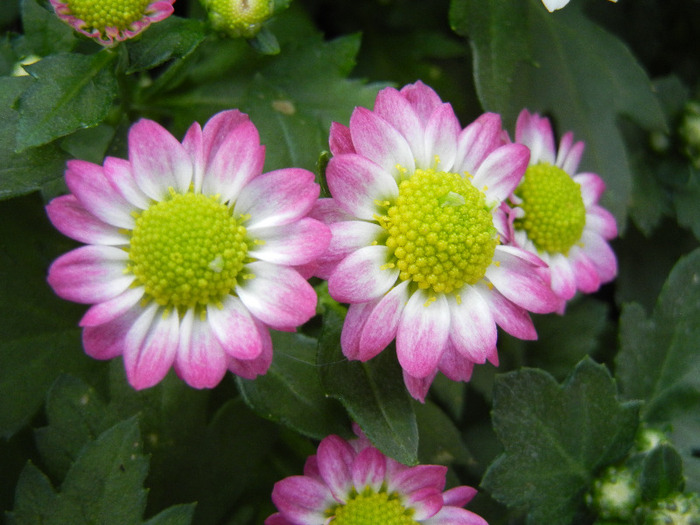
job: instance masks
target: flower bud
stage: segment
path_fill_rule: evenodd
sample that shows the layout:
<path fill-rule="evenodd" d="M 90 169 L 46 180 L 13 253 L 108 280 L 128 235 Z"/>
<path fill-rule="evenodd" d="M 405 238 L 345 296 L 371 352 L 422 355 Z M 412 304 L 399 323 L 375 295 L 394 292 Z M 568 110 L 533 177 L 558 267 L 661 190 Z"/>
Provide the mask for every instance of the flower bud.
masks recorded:
<path fill-rule="evenodd" d="M 586 498 L 588 504 L 598 515 L 601 520 L 630 520 L 641 499 L 641 495 L 639 485 L 635 475 L 631 470 L 625 467 L 618 467 L 614 466 L 608 468 L 601 477 L 594 481 L 593 488 Z"/>
<path fill-rule="evenodd" d="M 644 525 L 700 525 L 700 496 L 694 493 L 688 494 L 677 493 L 663 499 L 653 502 L 646 510 L 642 512 L 644 519 L 641 523 Z"/>
<path fill-rule="evenodd" d="M 262 24 L 274 14 L 274 4 L 272 0 L 201 0 L 208 13 L 209 19 L 214 29 L 233 37 L 253 38 L 262 28 Z"/>

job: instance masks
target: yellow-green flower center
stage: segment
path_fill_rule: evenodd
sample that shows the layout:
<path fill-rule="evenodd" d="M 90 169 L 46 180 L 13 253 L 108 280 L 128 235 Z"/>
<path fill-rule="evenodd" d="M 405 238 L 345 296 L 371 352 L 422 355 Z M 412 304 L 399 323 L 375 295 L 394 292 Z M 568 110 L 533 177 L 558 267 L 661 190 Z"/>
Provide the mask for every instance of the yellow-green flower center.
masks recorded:
<path fill-rule="evenodd" d="M 401 503 L 397 495 L 388 493 L 384 491 L 376 492 L 367 490 L 351 499 L 344 505 L 336 507 L 333 512 L 334 519 L 330 522 L 334 525 L 414 525 L 419 523 L 412 519 L 413 509 L 406 509 Z"/>
<path fill-rule="evenodd" d="M 377 219 L 387 232 L 386 246 L 390 249 L 393 259 L 387 264 L 400 270 L 400 279 L 413 281 L 420 289 L 431 289 L 436 293 L 449 293 L 460 289 L 466 284 L 474 284 L 483 278 L 488 267 L 492 262 L 496 247 L 499 243 L 491 212 L 485 201 L 485 195 L 471 184 L 467 177 L 454 173 L 417 169 L 412 176 L 400 182 L 398 196 L 393 204 L 389 204 L 386 215 Z"/>
<path fill-rule="evenodd" d="M 122 31 L 128 29 L 131 24 L 143 18 L 152 0 L 67 0 L 67 4 L 70 8 L 72 15 L 85 22 L 86 28 L 91 29 L 97 29 L 103 34 L 106 28 L 115 27 Z"/>
<path fill-rule="evenodd" d="M 528 167 L 523 179 L 514 193 L 524 201 L 520 206 L 524 211 L 524 217 L 514 222 L 514 228 L 525 231 L 538 250 L 546 252 L 567 254 L 569 250 L 581 237 L 585 224 L 585 206 L 582 198 L 580 186 L 563 170 L 555 166 L 543 163 Z"/>
<path fill-rule="evenodd" d="M 147 297 L 162 305 L 183 310 L 209 304 L 220 304 L 226 295 L 232 292 L 239 281 L 247 277 L 243 269 L 251 242 L 248 238 L 242 218 L 236 219 L 228 206 L 219 202 L 217 197 L 193 193 L 179 194 L 171 190 L 171 198 L 153 204 L 136 218 L 136 223 L 131 235 L 128 270 L 136 276 L 136 284 L 144 286 Z"/>
<path fill-rule="evenodd" d="M 231 36 L 251 38 L 260 30 L 262 23 L 272 15 L 274 3 L 269 0 L 205 0 L 204 3 L 207 9 L 213 26 L 216 30 L 225 32 Z"/>

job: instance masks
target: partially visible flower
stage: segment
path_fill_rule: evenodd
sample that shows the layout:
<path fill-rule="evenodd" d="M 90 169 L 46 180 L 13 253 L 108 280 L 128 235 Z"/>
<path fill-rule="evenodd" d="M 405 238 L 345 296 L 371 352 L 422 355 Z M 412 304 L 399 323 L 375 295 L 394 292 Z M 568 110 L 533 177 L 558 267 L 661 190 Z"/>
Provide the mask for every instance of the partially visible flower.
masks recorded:
<path fill-rule="evenodd" d="M 602 475 L 594 481 L 592 489 L 586 498 L 588 505 L 602 520 L 621 520 L 626 522 L 630 520 L 641 501 L 642 497 L 637 474 L 625 466 L 611 466 Z"/>
<path fill-rule="evenodd" d="M 588 293 L 598 290 L 601 284 L 611 281 L 617 275 L 617 261 L 608 241 L 618 235 L 614 216 L 597 204 L 606 184 L 595 173 L 576 173 L 585 145 L 581 142 L 574 142 L 572 133 L 568 132 L 562 136 L 557 152 L 550 120 L 524 110 L 520 113 L 516 126 L 516 142 L 528 146 L 531 151 L 529 166 L 522 181 L 511 197 L 511 227 L 510 239 L 513 244 L 535 254 L 548 264 L 552 290 L 562 300 L 558 311 L 563 312 L 566 302 L 573 297 L 577 290 Z"/>
<path fill-rule="evenodd" d="M 95 40 L 103 46 L 111 46 L 120 41 L 132 38 L 142 32 L 152 23 L 160 21 L 170 16 L 174 11 L 172 5 L 175 0 L 50 0 L 58 17 L 70 25 L 77 31 Z"/>
<path fill-rule="evenodd" d="M 232 37 L 252 38 L 260 31 L 263 23 L 274 14 L 274 0 L 201 0 L 207 11 L 210 22 L 215 30 L 223 32 Z"/>
<path fill-rule="evenodd" d="M 542 2 L 549 12 L 552 12 L 556 10 L 560 9 L 564 7 L 568 4 L 570 0 L 542 0 Z M 616 0 L 608 0 L 615 3 L 618 1 Z"/>
<path fill-rule="evenodd" d="M 663 499 L 655 501 L 643 509 L 639 509 L 638 513 L 641 517 L 637 522 L 643 525 L 700 525 L 700 496 L 696 493 L 676 493 L 670 495 Z"/>
<path fill-rule="evenodd" d="M 420 82 L 398 91 L 390 87 L 379 92 L 373 111 L 360 107 L 354 110 L 348 127 L 334 122 L 330 136 L 332 156 L 325 171 L 332 199 L 321 199 L 313 214 L 329 224 L 333 235 L 328 252 L 319 259 L 319 276 L 328 279 L 329 294 L 337 301 L 350 304 L 341 337 L 342 352 L 350 359 L 366 361 L 381 352 L 396 338 L 397 353 L 408 389 L 415 399 L 423 400 L 438 369 L 452 380 L 469 380 L 474 363 L 497 362 L 497 324 L 516 337 L 532 340 L 537 336 L 527 311 L 550 312 L 557 308 L 557 299 L 536 269 L 545 265 L 539 258 L 520 248 L 502 245 L 501 239 L 507 228 L 506 217 L 500 206 L 521 180 L 529 158 L 529 150 L 521 144 L 505 144 L 499 115 L 487 113 L 462 131 L 450 104 L 443 103 L 433 90 Z"/>
<path fill-rule="evenodd" d="M 92 305 L 81 320 L 85 352 L 96 359 L 110 359 L 122 354 L 129 384 L 138 389 L 154 386 L 173 365 L 178 375 L 195 388 L 213 387 L 220 382 L 228 369 L 245 379 L 266 373 L 272 358 L 272 344 L 268 328 L 292 330 L 315 315 L 316 293 L 296 268 L 311 263 L 327 246 L 331 235 L 324 224 L 307 216 L 321 191 L 310 171 L 292 168 L 262 173 L 265 153 L 256 128 L 246 115 L 232 109 L 213 116 L 203 128 L 193 123 L 181 144 L 159 124 L 143 119 L 132 126 L 128 135 L 129 160 L 107 157 L 103 166 L 79 160 L 69 161 L 65 177 L 71 194 L 53 199 L 46 208 L 52 223 L 65 235 L 88 244 L 59 257 L 50 267 L 48 281 L 56 293 L 65 299 Z"/>
<path fill-rule="evenodd" d="M 271 497 L 279 512 L 265 520 L 265 525 L 384 525 L 406 525 L 415 524 L 438 525 L 487 525 L 486 521 L 476 514 L 463 508 L 476 494 L 476 490 L 467 486 L 460 486 L 444 491 L 447 467 L 434 465 L 405 466 L 386 456 L 372 446 L 368 439 L 355 427 L 358 439 L 347 441 L 335 435 L 324 438 L 319 445 L 317 454 L 309 457 L 306 462 L 303 476 L 291 476 L 276 483 Z"/>

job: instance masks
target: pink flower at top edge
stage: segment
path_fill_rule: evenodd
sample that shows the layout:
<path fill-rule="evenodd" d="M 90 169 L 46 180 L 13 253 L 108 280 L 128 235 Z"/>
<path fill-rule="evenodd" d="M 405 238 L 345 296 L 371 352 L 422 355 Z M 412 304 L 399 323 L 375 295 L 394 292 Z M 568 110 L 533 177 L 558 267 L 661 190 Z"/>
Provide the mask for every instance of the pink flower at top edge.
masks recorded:
<path fill-rule="evenodd" d="M 328 279 L 329 294 L 336 300 L 350 305 L 341 336 L 342 351 L 348 358 L 365 361 L 377 355 L 395 339 L 398 358 L 404 372 L 405 383 L 414 398 L 423 400 L 438 369 L 453 380 L 469 380 L 474 363 L 497 362 L 497 325 L 518 338 L 533 339 L 537 336 L 527 311 L 542 313 L 553 311 L 559 303 L 537 270 L 545 263 L 527 251 L 500 243 L 509 226 L 501 205 L 520 182 L 529 160 L 529 150 L 521 144 L 505 144 L 499 115 L 486 114 L 462 130 L 452 109 L 427 85 L 418 82 L 398 90 L 389 87 L 379 92 L 373 111 L 361 107 L 354 109 L 349 127 L 336 123 L 331 126 L 330 145 L 333 155 L 325 172 L 332 199 L 321 199 L 312 214 L 329 225 L 333 235 L 328 251 L 319 260 L 318 276 Z"/>
<path fill-rule="evenodd" d="M 128 138 L 129 160 L 107 157 L 102 166 L 79 160 L 69 161 L 65 177 L 70 193 L 52 200 L 46 208 L 51 222 L 64 234 L 87 245 L 59 257 L 49 268 L 48 282 L 63 299 L 92 305 L 81 320 L 85 353 L 97 359 L 123 358 L 129 383 L 138 390 L 158 384 L 172 366 L 191 387 L 202 388 L 216 386 L 228 370 L 247 379 L 266 372 L 273 357 L 269 329 L 292 330 L 315 315 L 316 293 L 297 269 L 314 261 L 326 249 L 331 235 L 327 226 L 307 216 L 321 191 L 310 171 L 291 168 L 262 173 L 265 153 L 256 128 L 245 114 L 232 109 L 214 115 L 203 128 L 194 122 L 181 143 L 156 122 L 144 119 L 131 126 Z"/>
<path fill-rule="evenodd" d="M 128 2 L 124 0 L 101 0 L 99 10 L 95 8 L 95 3 L 85 0 L 50 0 L 56 14 L 59 18 L 79 32 L 93 39 L 100 44 L 107 47 L 112 46 L 121 41 L 132 38 L 142 32 L 152 23 L 164 20 L 174 12 L 173 6 L 174 0 L 133 0 Z"/>
<path fill-rule="evenodd" d="M 559 312 L 564 312 L 565 303 L 573 297 L 577 290 L 586 293 L 596 292 L 601 285 L 614 279 L 617 274 L 617 260 L 608 242 L 617 236 L 616 222 L 612 214 L 597 204 L 606 186 L 597 174 L 577 171 L 584 149 L 584 142 L 574 142 L 573 132 L 563 134 L 557 150 L 550 120 L 523 109 L 517 121 L 515 142 L 530 147 L 531 153 L 529 166 L 544 169 L 555 169 L 552 173 L 573 181 L 571 184 L 580 201 L 582 228 L 568 251 L 549 251 L 537 247 L 535 236 L 524 227 L 524 220 L 528 217 L 524 209 L 528 205 L 517 193 L 511 196 L 510 237 L 514 246 L 520 247 L 539 257 L 546 262 L 549 268 L 544 274 L 550 279 L 552 289 L 561 301 Z"/>
<path fill-rule="evenodd" d="M 357 426 L 354 427 L 359 438 L 347 441 L 335 435 L 324 438 L 319 445 L 317 454 L 307 459 L 303 475 L 288 477 L 276 483 L 272 493 L 272 499 L 279 512 L 270 516 L 264 525 L 323 525 L 343 521 L 352 523 L 359 515 L 373 524 L 390 519 L 397 524 L 401 518 L 428 525 L 487 525 L 486 521 L 476 514 L 463 508 L 478 492 L 469 486 L 460 486 L 444 491 L 447 467 L 432 465 L 405 466 L 386 456 L 373 447 Z"/>

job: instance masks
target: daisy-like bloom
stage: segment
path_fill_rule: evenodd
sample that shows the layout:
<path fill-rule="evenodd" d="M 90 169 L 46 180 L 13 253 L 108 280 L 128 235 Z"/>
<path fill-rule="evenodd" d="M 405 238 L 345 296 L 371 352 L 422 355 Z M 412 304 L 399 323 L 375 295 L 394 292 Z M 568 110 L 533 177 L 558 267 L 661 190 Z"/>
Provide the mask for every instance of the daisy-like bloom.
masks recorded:
<path fill-rule="evenodd" d="M 160 21 L 170 16 L 174 10 L 172 5 L 175 0 L 50 0 L 57 16 L 77 31 L 95 40 L 103 46 L 112 46 L 121 41 L 134 37 L 143 31 L 152 23 Z"/>
<path fill-rule="evenodd" d="M 265 525 L 396 525 L 426 524 L 431 525 L 487 525 L 486 521 L 476 514 L 463 508 L 478 492 L 470 486 L 460 486 L 444 491 L 447 467 L 434 465 L 405 466 L 386 456 L 374 447 L 355 425 L 358 438 L 348 441 L 334 435 L 324 438 L 319 445 L 317 453 L 306 460 L 303 476 L 292 476 L 275 483 L 271 498 L 279 511 L 265 520 Z"/>
<path fill-rule="evenodd" d="M 317 296 L 298 268 L 306 266 L 325 250 L 331 237 L 326 225 L 307 216 L 321 191 L 310 171 L 292 168 L 262 173 L 265 153 L 256 128 L 246 115 L 232 109 L 213 116 L 203 128 L 195 122 L 181 143 L 155 121 L 141 120 L 131 127 L 128 138 L 129 160 L 107 157 L 103 166 L 80 160 L 69 161 L 65 177 L 70 194 L 53 199 L 47 207 L 49 219 L 63 234 L 86 244 L 58 258 L 50 267 L 48 281 L 58 295 L 69 300 L 92 305 L 81 320 L 85 352 L 96 359 L 110 359 L 122 354 L 129 383 L 138 390 L 157 384 L 172 367 L 190 385 L 199 389 L 218 385 L 227 370 L 249 379 L 266 372 L 273 356 L 269 329 L 292 330 L 314 316 Z"/>
<path fill-rule="evenodd" d="M 321 258 L 317 275 L 328 279 L 329 294 L 337 301 L 350 304 L 341 337 L 342 350 L 348 358 L 365 361 L 377 355 L 396 338 L 397 353 L 408 389 L 416 399 L 423 400 L 438 369 L 453 380 L 469 380 L 474 363 L 498 362 L 496 348 L 497 324 L 516 337 L 533 340 L 536 335 L 527 311 L 550 312 L 556 308 L 556 299 L 537 269 L 545 263 L 525 250 L 500 244 L 508 223 L 500 205 L 517 186 L 527 166 L 530 151 L 522 144 L 505 144 L 499 115 L 487 113 L 462 131 L 450 104 L 443 103 L 433 90 L 420 82 L 398 91 L 390 87 L 379 92 L 373 110 L 355 108 L 348 127 L 335 123 L 331 127 L 330 144 L 333 155 L 325 171 L 332 199 L 321 199 L 313 214 L 329 224 L 333 235 L 328 251 Z"/>
<path fill-rule="evenodd" d="M 598 175 L 591 173 L 576 173 L 584 148 L 583 142 L 574 142 L 573 132 L 563 134 L 557 150 L 551 125 L 549 119 L 522 110 L 516 124 L 516 142 L 528 146 L 531 151 L 530 164 L 522 181 L 511 198 L 511 233 L 512 243 L 537 255 L 548 264 L 552 290 L 561 299 L 560 312 L 578 290 L 588 294 L 598 290 L 601 284 L 611 281 L 617 275 L 617 260 L 607 241 L 617 236 L 616 222 L 613 216 L 597 203 L 606 186 Z"/>

